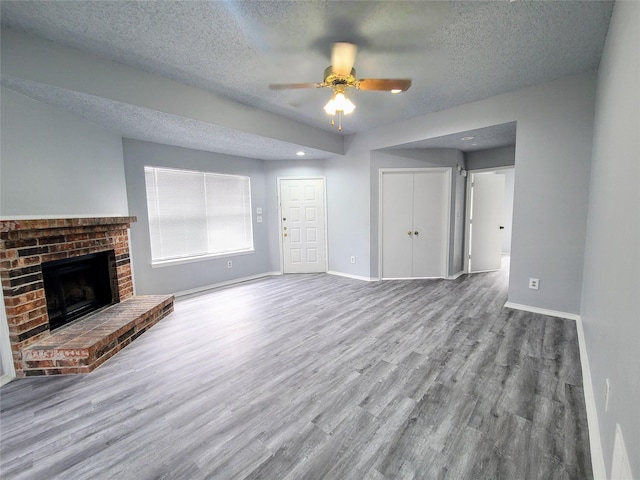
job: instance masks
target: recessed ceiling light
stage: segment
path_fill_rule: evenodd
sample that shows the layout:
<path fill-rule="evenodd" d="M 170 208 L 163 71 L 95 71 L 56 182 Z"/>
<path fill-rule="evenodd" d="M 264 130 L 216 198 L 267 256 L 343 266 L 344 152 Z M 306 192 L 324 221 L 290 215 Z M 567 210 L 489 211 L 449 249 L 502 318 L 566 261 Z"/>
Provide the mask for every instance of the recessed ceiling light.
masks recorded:
<path fill-rule="evenodd" d="M 403 92 L 402 91 L 401 89 L 393 89 L 389 91 L 394 94 L 399 93 Z"/>
<path fill-rule="evenodd" d="M 466 141 L 467 141 L 471 140 L 475 138 L 474 136 L 467 136 L 463 137 L 459 140 Z"/>
<path fill-rule="evenodd" d="M 297 156 L 303 156 L 307 154 L 303 151 L 299 151 L 297 152 L 296 153 Z"/>

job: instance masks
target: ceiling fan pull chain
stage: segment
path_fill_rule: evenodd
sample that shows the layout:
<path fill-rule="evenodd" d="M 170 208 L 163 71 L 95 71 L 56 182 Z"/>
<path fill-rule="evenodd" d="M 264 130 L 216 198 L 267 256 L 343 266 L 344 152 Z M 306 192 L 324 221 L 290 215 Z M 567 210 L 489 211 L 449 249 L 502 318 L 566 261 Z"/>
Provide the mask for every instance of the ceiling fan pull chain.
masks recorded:
<path fill-rule="evenodd" d="M 342 111 L 338 111 L 339 121 L 338 131 L 341 131 L 342 129 L 341 120 L 342 122 Z"/>

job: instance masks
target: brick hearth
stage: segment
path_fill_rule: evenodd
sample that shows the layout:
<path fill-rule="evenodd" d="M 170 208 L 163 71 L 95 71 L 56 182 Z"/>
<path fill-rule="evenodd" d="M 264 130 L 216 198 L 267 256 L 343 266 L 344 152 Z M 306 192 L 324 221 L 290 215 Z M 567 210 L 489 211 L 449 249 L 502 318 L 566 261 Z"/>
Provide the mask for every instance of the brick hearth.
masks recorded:
<path fill-rule="evenodd" d="M 147 296 L 134 296 L 96 313 L 91 314 L 79 321 L 57 330 L 42 340 L 23 349 L 23 358 L 26 376 L 65 374 L 89 373 L 138 337 L 157 322 L 173 311 L 173 295 L 149 295 Z"/>
<path fill-rule="evenodd" d="M 0 220 L 0 274 L 15 370 L 18 376 L 25 376 L 28 368 L 24 356 L 25 349 L 48 338 L 50 333 L 41 263 L 102 252 L 109 252 L 112 285 L 113 303 L 121 302 L 133 296 L 133 286 L 129 254 L 128 229 L 131 223 L 136 221 L 136 217 L 103 217 L 98 218 L 45 219 L 39 220 Z M 43 374 L 70 373 L 53 368 L 46 371 L 41 368 Z M 165 304 L 162 308 L 165 316 L 170 310 Z M 73 325 L 82 325 L 84 319 L 79 319 Z M 114 332 L 105 332 L 106 339 Z M 171 297 L 171 310 L 174 301 Z"/>

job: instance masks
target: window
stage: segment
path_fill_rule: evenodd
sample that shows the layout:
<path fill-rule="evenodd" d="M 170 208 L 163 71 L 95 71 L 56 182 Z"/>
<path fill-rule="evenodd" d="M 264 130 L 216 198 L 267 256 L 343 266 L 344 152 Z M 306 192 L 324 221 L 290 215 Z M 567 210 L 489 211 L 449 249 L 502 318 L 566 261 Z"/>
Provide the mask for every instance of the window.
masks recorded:
<path fill-rule="evenodd" d="M 253 251 L 250 178 L 245 176 L 227 175 L 213 173 L 152 167 L 145 166 L 146 190 L 151 243 L 152 263 L 158 263 L 173 260 Z"/>

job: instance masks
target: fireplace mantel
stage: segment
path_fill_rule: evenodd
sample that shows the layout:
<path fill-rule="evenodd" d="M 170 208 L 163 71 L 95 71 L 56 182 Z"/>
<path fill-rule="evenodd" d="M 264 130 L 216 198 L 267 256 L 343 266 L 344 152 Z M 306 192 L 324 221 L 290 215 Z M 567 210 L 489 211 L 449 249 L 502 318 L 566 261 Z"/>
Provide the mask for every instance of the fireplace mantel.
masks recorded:
<path fill-rule="evenodd" d="M 137 220 L 135 216 L 117 217 L 66 218 L 48 219 L 0 220 L 0 274 L 15 369 L 18 376 L 24 376 L 25 370 L 22 354 L 24 348 L 47 337 L 50 333 L 41 265 L 45 262 L 108 251 L 113 253 L 115 277 L 113 286 L 114 302 L 120 302 L 134 295 L 129 254 L 128 231 L 129 225 Z"/>

